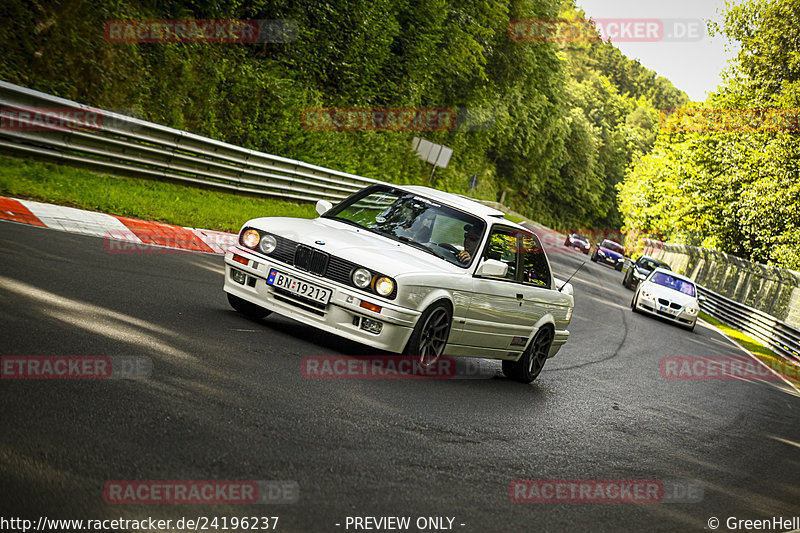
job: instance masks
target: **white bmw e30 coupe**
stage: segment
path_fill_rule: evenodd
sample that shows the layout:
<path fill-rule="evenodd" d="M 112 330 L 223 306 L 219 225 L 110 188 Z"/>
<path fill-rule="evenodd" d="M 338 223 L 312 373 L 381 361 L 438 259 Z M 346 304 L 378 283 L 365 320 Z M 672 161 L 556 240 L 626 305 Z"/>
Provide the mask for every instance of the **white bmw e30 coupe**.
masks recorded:
<path fill-rule="evenodd" d="M 239 234 L 237 244 L 226 252 L 224 289 L 234 310 L 258 319 L 274 312 L 320 329 L 386 351 L 409 354 L 426 366 L 444 355 L 501 359 L 505 375 L 527 384 L 536 378 L 548 357 L 553 357 L 567 340 L 574 303 L 572 286 L 553 277 L 548 259 L 537 236 L 529 230 L 503 218 L 503 213 L 467 198 L 420 186 L 372 185 L 333 206 L 323 199 L 317 203 L 318 219 L 267 217 L 246 221 Z"/>

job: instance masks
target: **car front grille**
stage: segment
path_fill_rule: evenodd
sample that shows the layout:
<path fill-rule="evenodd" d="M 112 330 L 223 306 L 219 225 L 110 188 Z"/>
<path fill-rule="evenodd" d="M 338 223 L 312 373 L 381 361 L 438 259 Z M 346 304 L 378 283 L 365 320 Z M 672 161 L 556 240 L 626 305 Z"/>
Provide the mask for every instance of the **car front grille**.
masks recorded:
<path fill-rule="evenodd" d="M 663 298 L 659 298 L 658 300 L 659 304 L 666 306 L 668 306 L 671 308 L 676 310 L 681 309 L 682 306 L 679 304 L 674 302 L 670 302 L 669 300 Z"/>
<path fill-rule="evenodd" d="M 308 271 L 319 276 L 325 276 L 327 269 L 330 255 L 326 253 L 299 243 L 296 247 L 294 257 L 294 265 L 299 269 Z"/>
<path fill-rule="evenodd" d="M 275 237 L 277 244 L 275 250 L 268 256 L 272 259 L 297 268 L 362 291 L 364 290 L 354 285 L 351 278 L 353 270 L 362 267 L 358 264 L 317 249 L 271 233 Z M 397 292 L 396 287 L 394 291 L 386 299 L 395 299 Z M 378 272 L 372 272 L 377 276 L 383 276 Z M 367 290 L 370 294 L 374 296 L 372 292 Z"/>

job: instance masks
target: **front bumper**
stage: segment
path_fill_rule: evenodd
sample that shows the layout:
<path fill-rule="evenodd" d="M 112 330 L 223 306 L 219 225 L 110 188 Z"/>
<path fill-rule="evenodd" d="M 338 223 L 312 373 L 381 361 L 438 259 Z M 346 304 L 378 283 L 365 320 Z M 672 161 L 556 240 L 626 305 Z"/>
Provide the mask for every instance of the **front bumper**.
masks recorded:
<path fill-rule="evenodd" d="M 694 326 L 697 319 L 697 314 L 692 314 L 686 311 L 685 306 L 678 310 L 677 309 L 675 314 L 661 310 L 658 302 L 654 299 L 645 297 L 640 294 L 637 300 L 636 309 L 659 317 L 680 325 L 687 326 Z"/>
<path fill-rule="evenodd" d="M 405 308 L 347 287 L 288 265 L 251 252 L 237 245 L 225 253 L 225 279 L 223 289 L 228 293 L 274 312 L 339 336 L 383 350 L 399 353 L 403 350 L 421 313 L 415 310 Z M 266 280 L 272 268 L 281 272 L 315 285 L 332 290 L 329 302 L 325 305 L 318 304 L 268 285 Z M 381 322 L 380 333 L 372 333 L 361 328 L 365 318 Z M 234 270 L 245 273 L 244 283 L 235 282 L 231 275 Z M 381 306 L 381 311 L 377 312 L 361 307 L 362 301 Z M 248 260 L 246 265 L 233 260 L 234 253 Z"/>
<path fill-rule="evenodd" d="M 602 255 L 598 253 L 596 257 L 598 261 L 615 267 L 622 263 L 622 262 L 615 258 L 607 255 Z"/>

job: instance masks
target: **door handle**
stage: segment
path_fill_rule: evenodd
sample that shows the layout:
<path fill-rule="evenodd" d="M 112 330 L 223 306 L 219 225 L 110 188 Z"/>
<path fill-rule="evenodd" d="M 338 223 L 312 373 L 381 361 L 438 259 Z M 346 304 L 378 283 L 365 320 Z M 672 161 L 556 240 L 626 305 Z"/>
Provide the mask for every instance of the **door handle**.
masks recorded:
<path fill-rule="evenodd" d="M 517 292 L 516 297 L 518 300 L 522 300 L 523 299 L 523 295 L 522 293 L 518 293 Z"/>

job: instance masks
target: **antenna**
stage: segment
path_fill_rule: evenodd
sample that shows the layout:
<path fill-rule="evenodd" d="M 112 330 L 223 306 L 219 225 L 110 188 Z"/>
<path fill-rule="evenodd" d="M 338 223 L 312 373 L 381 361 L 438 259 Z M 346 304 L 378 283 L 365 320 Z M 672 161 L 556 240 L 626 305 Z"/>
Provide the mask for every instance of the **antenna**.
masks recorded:
<path fill-rule="evenodd" d="M 558 292 L 561 292 L 562 290 L 577 273 L 585 264 L 585 260 L 567 280 L 562 285 L 558 290 Z"/>

